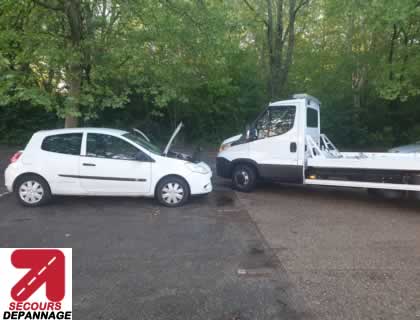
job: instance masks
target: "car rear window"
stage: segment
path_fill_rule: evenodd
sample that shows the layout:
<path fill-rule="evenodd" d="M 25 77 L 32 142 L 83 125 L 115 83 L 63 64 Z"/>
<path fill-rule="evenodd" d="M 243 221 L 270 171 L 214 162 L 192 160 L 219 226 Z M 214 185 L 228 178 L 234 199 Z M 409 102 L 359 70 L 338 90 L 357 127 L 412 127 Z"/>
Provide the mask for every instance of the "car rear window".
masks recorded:
<path fill-rule="evenodd" d="M 80 155 L 81 145 L 83 133 L 72 133 L 70 134 L 62 134 L 49 136 L 44 139 L 41 146 L 41 150 L 52 152 L 63 154 L 76 155 Z"/>

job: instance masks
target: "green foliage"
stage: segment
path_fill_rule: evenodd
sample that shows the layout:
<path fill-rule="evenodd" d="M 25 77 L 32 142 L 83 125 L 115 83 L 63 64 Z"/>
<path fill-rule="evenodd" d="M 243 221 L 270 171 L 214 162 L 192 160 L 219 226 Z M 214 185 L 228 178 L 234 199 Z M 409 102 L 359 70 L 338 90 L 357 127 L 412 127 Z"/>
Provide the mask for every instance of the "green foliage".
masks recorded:
<path fill-rule="evenodd" d="M 242 0 L 223 1 L 215 0 L 67 0 L 2 0 L 0 11 L 0 129 L 2 142 L 18 142 L 39 128 L 60 126 L 64 117 L 79 116 L 82 125 L 121 127 L 140 127 L 163 142 L 180 120 L 186 124 L 184 139 L 217 144 L 222 139 L 242 131 L 246 123 L 252 120 L 268 102 L 268 78 L 266 27 L 262 21 L 265 8 L 257 1 L 249 1 L 256 5 L 254 11 Z M 416 0 L 376 0 L 372 1 L 314 0 L 300 11 L 296 21 L 296 40 L 293 62 L 287 83 L 287 94 L 306 92 L 322 100 L 322 128 L 341 147 L 386 147 L 396 144 L 420 140 L 420 49 L 420 6 Z M 80 40 L 75 40 L 70 17 L 62 3 L 79 4 L 80 22 L 75 30 L 80 32 Z"/>

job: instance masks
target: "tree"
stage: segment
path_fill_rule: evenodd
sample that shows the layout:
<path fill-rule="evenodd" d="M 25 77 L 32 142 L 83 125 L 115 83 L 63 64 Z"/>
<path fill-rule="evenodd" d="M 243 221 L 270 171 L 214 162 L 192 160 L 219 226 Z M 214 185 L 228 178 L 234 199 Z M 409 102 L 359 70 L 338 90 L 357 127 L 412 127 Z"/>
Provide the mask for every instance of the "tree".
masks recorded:
<path fill-rule="evenodd" d="M 266 13 L 263 15 L 260 14 L 261 9 L 251 4 L 249 0 L 243 0 L 246 6 L 257 15 L 258 19 L 262 21 L 264 27 L 266 32 L 266 39 L 268 54 L 269 75 L 268 82 L 270 98 L 276 100 L 280 99 L 285 93 L 285 88 L 288 78 L 290 67 L 293 61 L 293 56 L 295 45 L 296 19 L 298 14 L 301 9 L 309 4 L 309 0 L 266 0 Z"/>

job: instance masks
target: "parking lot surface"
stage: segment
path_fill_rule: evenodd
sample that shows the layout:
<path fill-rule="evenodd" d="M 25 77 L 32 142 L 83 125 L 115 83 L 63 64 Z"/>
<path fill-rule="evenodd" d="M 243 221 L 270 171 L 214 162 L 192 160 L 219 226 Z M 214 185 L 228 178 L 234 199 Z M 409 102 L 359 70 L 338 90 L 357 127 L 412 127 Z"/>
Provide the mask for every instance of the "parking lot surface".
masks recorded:
<path fill-rule="evenodd" d="M 0 198 L 0 247 L 73 247 L 73 310 L 75 319 L 288 319 L 298 319 L 302 309 L 291 285 L 276 258 L 271 252 L 249 215 L 237 202 L 236 194 L 227 188 L 220 185 L 219 190 L 207 197 L 194 199 L 183 208 L 170 209 L 159 206 L 154 200 L 137 198 L 98 198 L 56 197 L 50 205 L 39 208 L 25 208 L 20 206 L 11 193 Z"/>
<path fill-rule="evenodd" d="M 314 319 L 420 319 L 420 202 L 404 200 L 393 201 L 369 196 L 365 190 L 322 188 L 295 186 L 281 186 L 267 184 L 259 187 L 253 194 L 239 194 L 240 200 L 258 226 L 270 246 L 285 269 L 290 280 L 304 298 L 307 311 Z"/>
<path fill-rule="evenodd" d="M 33 209 L 21 207 L 10 193 L 0 197 L 0 247 L 73 247 L 73 310 L 76 319 L 215 319 L 219 320 L 292 319 L 420 319 L 420 203 L 411 201 L 390 201 L 371 197 L 362 191 L 299 187 L 263 184 L 254 193 L 244 194 L 233 192 L 226 181 L 215 179 L 215 191 L 207 197 L 196 198 L 184 207 L 175 209 L 162 208 L 154 200 L 138 198 L 56 197 L 50 205 Z M 2 172 L 13 149 L 2 148 L 0 152 L 0 168 Z M 6 191 L 0 186 L 0 194 Z"/>

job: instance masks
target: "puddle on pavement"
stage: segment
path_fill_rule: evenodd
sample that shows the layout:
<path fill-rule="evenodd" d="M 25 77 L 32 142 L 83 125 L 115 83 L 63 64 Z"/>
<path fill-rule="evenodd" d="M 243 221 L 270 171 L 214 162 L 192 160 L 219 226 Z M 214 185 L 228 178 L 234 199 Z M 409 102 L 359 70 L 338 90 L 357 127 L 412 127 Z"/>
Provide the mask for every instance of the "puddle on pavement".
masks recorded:
<path fill-rule="evenodd" d="M 264 248 L 258 247 L 251 247 L 249 251 L 250 254 L 253 255 L 264 254 L 265 252 Z"/>

